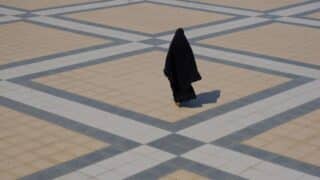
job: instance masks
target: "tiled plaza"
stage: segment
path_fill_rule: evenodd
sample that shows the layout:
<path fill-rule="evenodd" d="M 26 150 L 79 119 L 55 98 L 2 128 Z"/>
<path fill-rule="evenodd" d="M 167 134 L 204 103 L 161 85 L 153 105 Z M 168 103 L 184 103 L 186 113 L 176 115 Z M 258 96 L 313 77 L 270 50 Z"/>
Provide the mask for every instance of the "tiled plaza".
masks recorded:
<path fill-rule="evenodd" d="M 0 180 L 22 179 L 27 180 L 114 180 L 121 179 L 152 180 L 204 180 L 208 179 L 221 180 L 245 179 L 260 180 L 320 180 L 320 0 L 245 0 L 109 0 L 0 0 Z M 169 84 L 163 73 L 164 62 L 170 41 L 177 27 L 183 27 L 193 49 L 202 80 L 193 84 L 198 97 L 179 108 L 174 104 Z"/>

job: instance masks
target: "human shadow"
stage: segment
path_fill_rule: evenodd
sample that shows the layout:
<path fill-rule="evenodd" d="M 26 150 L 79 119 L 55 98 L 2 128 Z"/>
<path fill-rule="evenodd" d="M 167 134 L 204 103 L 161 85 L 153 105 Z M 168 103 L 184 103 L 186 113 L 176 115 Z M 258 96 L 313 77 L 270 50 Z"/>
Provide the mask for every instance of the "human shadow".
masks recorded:
<path fill-rule="evenodd" d="M 181 103 L 181 107 L 194 108 L 201 107 L 205 104 L 216 103 L 219 97 L 220 97 L 221 91 L 219 90 L 216 90 L 212 91 L 199 94 L 196 99 Z"/>

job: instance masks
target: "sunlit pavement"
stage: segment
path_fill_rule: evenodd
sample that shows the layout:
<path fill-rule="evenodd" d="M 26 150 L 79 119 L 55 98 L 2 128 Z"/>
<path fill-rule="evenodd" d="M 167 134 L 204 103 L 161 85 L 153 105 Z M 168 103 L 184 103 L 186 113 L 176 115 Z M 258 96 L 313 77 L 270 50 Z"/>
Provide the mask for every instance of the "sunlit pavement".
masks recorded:
<path fill-rule="evenodd" d="M 192 180 L 201 179 L 246 179 L 313 180 L 320 179 L 320 23 L 320 0 L 271 0 L 267 2 L 252 0 L 243 1 L 229 0 L 76 0 L 65 1 L 61 0 L 43 1 L 39 0 L 0 0 L 0 180 L 19 179 L 100 180 L 133 179 Z M 203 79 L 193 85 L 199 97 L 179 108 L 173 102 L 169 84 L 163 73 L 163 69 L 166 52 L 174 31 L 179 27 L 183 27 L 193 49 Z"/>

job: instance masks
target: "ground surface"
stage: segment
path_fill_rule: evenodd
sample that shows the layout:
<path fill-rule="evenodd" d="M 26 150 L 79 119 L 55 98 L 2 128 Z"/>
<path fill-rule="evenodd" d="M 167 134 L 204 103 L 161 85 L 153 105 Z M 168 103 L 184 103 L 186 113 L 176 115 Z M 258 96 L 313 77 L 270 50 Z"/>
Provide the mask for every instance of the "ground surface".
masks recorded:
<path fill-rule="evenodd" d="M 264 179 L 313 180 L 320 179 L 320 109 L 320 0 L 249 0 L 245 1 L 229 0 L 195 0 L 191 1 L 169 0 L 73 0 L 69 1 L 55 0 L 0 0 L 0 179 L 57 179 L 61 180 L 102 179 L 171 179 Z M 199 98 L 178 109 L 172 101 L 169 85 L 162 72 L 168 44 L 176 27 L 183 27 L 192 45 L 203 80 L 194 84 Z"/>

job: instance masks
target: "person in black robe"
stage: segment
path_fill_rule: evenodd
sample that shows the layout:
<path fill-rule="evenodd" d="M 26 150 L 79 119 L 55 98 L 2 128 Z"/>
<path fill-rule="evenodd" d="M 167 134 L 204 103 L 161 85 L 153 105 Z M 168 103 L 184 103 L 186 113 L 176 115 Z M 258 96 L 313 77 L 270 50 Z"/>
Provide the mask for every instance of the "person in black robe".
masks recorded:
<path fill-rule="evenodd" d="M 188 101 L 197 97 L 191 83 L 201 80 L 201 76 L 198 71 L 193 53 L 190 45 L 186 37 L 182 28 L 176 29 L 176 31 L 172 41 L 170 45 L 165 64 L 164 71 L 165 76 L 168 78 L 172 90 L 175 103 L 180 106 L 182 102 Z"/>

